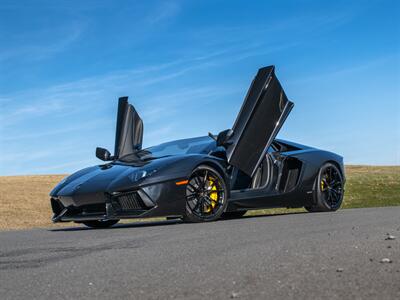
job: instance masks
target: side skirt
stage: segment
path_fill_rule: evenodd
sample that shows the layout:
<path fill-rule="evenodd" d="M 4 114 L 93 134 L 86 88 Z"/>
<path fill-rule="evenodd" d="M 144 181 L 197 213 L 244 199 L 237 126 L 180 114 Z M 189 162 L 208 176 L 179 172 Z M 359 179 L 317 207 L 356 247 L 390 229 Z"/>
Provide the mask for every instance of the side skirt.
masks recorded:
<path fill-rule="evenodd" d="M 246 210 L 264 209 L 284 207 L 285 208 L 297 208 L 305 206 L 312 201 L 312 194 L 303 191 L 301 192 L 273 195 L 266 196 L 264 192 L 263 195 L 257 195 L 254 193 L 247 192 L 247 196 L 242 195 L 238 192 L 232 193 L 230 199 L 228 199 L 228 204 L 227 211 Z"/>

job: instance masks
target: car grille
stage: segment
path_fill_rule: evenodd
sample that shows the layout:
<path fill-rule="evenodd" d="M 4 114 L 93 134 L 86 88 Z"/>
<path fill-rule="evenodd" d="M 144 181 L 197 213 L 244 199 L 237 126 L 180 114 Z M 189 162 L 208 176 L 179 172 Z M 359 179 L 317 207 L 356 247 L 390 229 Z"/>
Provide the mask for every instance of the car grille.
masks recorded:
<path fill-rule="evenodd" d="M 116 204 L 122 211 L 137 210 L 146 210 L 147 208 L 142 200 L 136 191 L 133 192 L 123 193 L 122 193 L 113 197 L 113 204 Z"/>

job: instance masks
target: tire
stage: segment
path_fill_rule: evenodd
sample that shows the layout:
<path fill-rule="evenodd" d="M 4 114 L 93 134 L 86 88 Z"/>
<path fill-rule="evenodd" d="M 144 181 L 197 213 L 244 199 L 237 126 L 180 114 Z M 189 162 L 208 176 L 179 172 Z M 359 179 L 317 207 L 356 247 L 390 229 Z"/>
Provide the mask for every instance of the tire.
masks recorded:
<path fill-rule="evenodd" d="M 343 201 L 344 191 L 344 185 L 343 176 L 337 166 L 331 163 L 326 163 L 321 167 L 317 176 L 315 180 L 313 193 L 314 205 L 305 207 L 306 210 L 310 212 L 320 212 L 335 211 L 339 209 Z"/>
<path fill-rule="evenodd" d="M 247 211 L 245 210 L 241 210 L 243 211 L 236 211 L 230 212 L 226 212 L 221 215 L 221 219 L 226 219 L 224 220 L 230 219 L 234 219 L 239 218 L 243 216 L 244 216 Z"/>
<path fill-rule="evenodd" d="M 95 221 L 91 221 L 81 222 L 88 227 L 93 228 L 108 228 L 114 225 L 120 221 L 118 220 L 107 220 L 103 221 L 99 220 L 93 220 Z"/>
<path fill-rule="evenodd" d="M 227 197 L 228 191 L 224 179 L 218 171 L 211 167 L 205 165 L 201 165 L 193 170 L 186 188 L 186 201 L 185 214 L 182 219 L 186 222 L 208 222 L 218 220 L 227 207 Z"/>

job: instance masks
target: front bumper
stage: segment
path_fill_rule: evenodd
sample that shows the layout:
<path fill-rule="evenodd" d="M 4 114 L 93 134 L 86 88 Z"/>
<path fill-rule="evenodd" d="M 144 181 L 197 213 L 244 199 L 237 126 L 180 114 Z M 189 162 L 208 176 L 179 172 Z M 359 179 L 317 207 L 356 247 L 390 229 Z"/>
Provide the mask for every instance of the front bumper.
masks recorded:
<path fill-rule="evenodd" d="M 164 216 L 175 216 L 184 214 L 185 202 L 185 186 L 175 186 L 175 180 L 143 187 L 129 191 L 110 193 L 105 192 L 99 193 L 75 196 L 54 196 L 50 199 L 52 208 L 54 214 L 52 218 L 52 222 L 81 222 L 95 220 L 108 220 L 128 218 L 140 218 Z"/>

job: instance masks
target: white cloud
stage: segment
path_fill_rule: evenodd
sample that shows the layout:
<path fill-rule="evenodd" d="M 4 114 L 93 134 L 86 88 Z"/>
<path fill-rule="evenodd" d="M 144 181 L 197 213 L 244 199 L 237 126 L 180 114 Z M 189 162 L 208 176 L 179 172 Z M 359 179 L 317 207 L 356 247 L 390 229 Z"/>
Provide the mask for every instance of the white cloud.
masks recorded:
<path fill-rule="evenodd" d="M 3 50 L 0 50 L 0 62 L 13 59 L 28 60 L 40 60 L 48 58 L 58 53 L 63 51 L 80 38 L 83 31 L 83 23 L 74 23 L 64 28 L 56 28 L 52 29 L 50 34 L 48 27 L 41 32 L 31 33 L 37 36 L 35 40 L 27 43 L 23 43 L 10 47 L 2 46 Z M 57 37 L 49 42 L 48 39 L 49 35 Z"/>
<path fill-rule="evenodd" d="M 151 13 L 147 16 L 146 21 L 150 24 L 154 25 L 155 24 L 162 23 L 174 17 L 179 13 L 180 9 L 180 5 L 178 2 L 174 1 L 164 1 L 159 3 L 153 8 L 152 9 Z"/>

